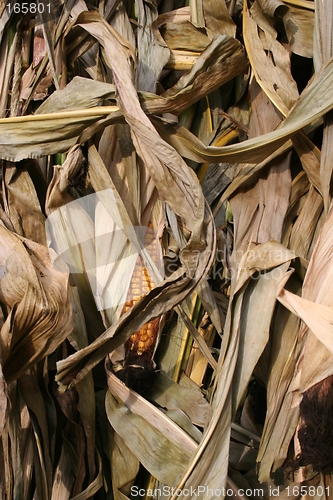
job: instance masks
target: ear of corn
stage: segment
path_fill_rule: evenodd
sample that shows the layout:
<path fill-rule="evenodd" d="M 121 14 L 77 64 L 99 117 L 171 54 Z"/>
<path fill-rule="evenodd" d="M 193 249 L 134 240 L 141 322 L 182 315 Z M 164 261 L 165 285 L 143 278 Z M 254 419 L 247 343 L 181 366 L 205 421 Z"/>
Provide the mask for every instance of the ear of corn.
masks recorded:
<path fill-rule="evenodd" d="M 155 366 L 152 358 L 155 350 L 161 323 L 160 318 L 155 318 L 142 326 L 140 330 L 134 332 L 125 344 L 125 359 L 121 370 L 116 364 L 115 369 L 120 379 L 130 387 L 138 392 L 145 393 L 151 386 L 154 374 Z M 140 254 L 137 259 L 131 280 L 127 296 L 127 299 L 122 311 L 122 315 L 134 306 L 141 298 L 151 291 L 157 285 L 145 266 L 143 258 Z M 159 266 L 161 253 L 158 239 L 157 239 L 151 223 L 150 223 L 147 229 L 144 241 L 145 245 L 154 264 Z"/>
<path fill-rule="evenodd" d="M 148 271 L 144 265 L 142 257 L 138 256 L 131 281 L 128 295 L 128 299 L 125 304 L 122 313 L 126 312 L 155 286 L 153 279 L 149 275 Z M 144 353 L 150 353 L 152 356 L 157 339 L 159 329 L 160 319 L 157 318 L 147 323 L 138 331 L 133 334 L 126 343 L 126 351 L 136 352 L 139 357 Z"/>

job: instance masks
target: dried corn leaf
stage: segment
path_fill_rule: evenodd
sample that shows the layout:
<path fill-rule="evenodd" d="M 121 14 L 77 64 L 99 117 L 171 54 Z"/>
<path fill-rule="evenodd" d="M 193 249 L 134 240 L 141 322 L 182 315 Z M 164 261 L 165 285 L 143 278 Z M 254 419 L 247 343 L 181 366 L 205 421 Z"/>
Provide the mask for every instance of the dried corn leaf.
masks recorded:
<path fill-rule="evenodd" d="M 114 184 L 122 200 L 126 203 L 126 207 L 132 222 L 135 226 L 139 221 L 138 214 L 140 210 L 140 193 L 142 195 L 140 181 L 140 173 L 134 148 L 131 140 L 129 127 L 125 124 L 118 124 L 104 128 L 98 146 L 98 152 L 103 162 L 99 162 L 98 174 L 96 178 L 99 184 L 94 187 L 95 192 L 110 187 L 108 178 L 111 177 Z M 90 172 L 88 173 L 90 179 L 92 176 L 91 172 L 95 163 L 91 160 Z M 105 168 L 109 174 L 105 176 Z"/>
<path fill-rule="evenodd" d="M 286 290 L 282 290 L 277 299 L 295 314 L 304 321 L 307 325 L 325 346 L 333 353 L 333 348 L 332 327 L 331 327 L 333 311 L 331 307 L 322 304 L 318 304 L 292 294 Z"/>
<path fill-rule="evenodd" d="M 287 0 L 283 3 L 285 3 L 289 5 L 300 7 L 313 11 L 315 10 L 315 6 L 313 0 Z"/>
<path fill-rule="evenodd" d="M 6 114 L 8 107 L 8 97 L 10 86 L 10 81 L 11 75 L 13 68 L 16 51 L 16 46 L 18 39 L 18 35 L 15 33 L 13 41 L 9 48 L 9 34 L 7 30 L 2 40 L 0 51 L 1 57 L 0 61 L 1 79 L 0 106 L 0 116 L 2 117 L 6 116 Z M 4 13 L 2 17 L 1 16 L 1 21 L 6 18 L 7 10 L 8 9 L 4 9 Z"/>
<path fill-rule="evenodd" d="M 323 201 L 321 196 L 312 186 L 306 196 L 306 200 L 295 223 L 292 227 L 290 237 L 289 247 L 299 256 L 309 260 L 311 244 L 313 240 L 316 229 L 319 223 L 319 219 L 323 211 Z"/>
<path fill-rule="evenodd" d="M 62 449 L 58 465 L 56 469 L 55 474 L 57 479 L 54 483 L 52 489 L 52 500 L 69 500 L 73 484 L 73 476 L 71 473 L 71 465 L 68 458 L 69 453 L 66 453 L 66 449 L 62 447 Z"/>
<path fill-rule="evenodd" d="M 333 40 L 331 27 L 333 22 L 333 14 L 330 3 L 326 0 L 322 2 L 316 1 L 314 39 L 315 48 L 314 55 L 314 66 L 317 72 L 328 61 L 333 57 Z M 330 159 L 333 153 L 332 141 L 333 127 L 333 117 L 332 113 L 328 113 L 324 120 L 324 124 L 323 137 L 321 151 L 320 174 L 322 192 L 324 202 L 325 210 L 327 213 L 332 199 L 331 192 L 331 183 L 333 170 Z"/>
<path fill-rule="evenodd" d="M 314 15 L 313 11 L 302 8 L 296 8 L 290 5 L 288 11 L 284 14 L 283 21 L 291 50 L 294 53 L 303 57 L 312 58 L 313 56 L 313 47 L 314 25 Z"/>
<path fill-rule="evenodd" d="M 175 485 L 197 447 L 195 441 L 191 438 L 159 410 L 124 386 L 112 373 L 107 370 L 109 391 L 106 396 L 106 409 L 108 418 L 112 426 L 123 439 L 127 445 L 149 472 L 162 482 L 171 486 Z M 150 447 L 154 447 L 154 455 L 149 453 Z"/>
<path fill-rule="evenodd" d="M 3 141 L 1 144 L 1 158 L 12 161 L 19 161 L 25 158 L 34 158 L 67 151 L 74 143 L 83 130 L 90 124 L 118 110 L 114 105 L 109 107 L 100 107 L 90 110 L 84 110 L 64 112 L 13 118 L 5 118 L 0 120 L 0 126 Z"/>
<path fill-rule="evenodd" d="M 190 3 L 190 19 L 192 24 L 197 28 L 204 28 L 205 26 L 205 22 L 203 10 L 203 0 L 191 0 Z"/>
<path fill-rule="evenodd" d="M 131 487 L 135 484 L 135 479 L 139 471 L 139 462 L 138 460 L 128 447 L 123 439 L 115 431 L 112 436 L 111 451 L 111 460 L 112 482 L 113 495 L 116 500 L 124 500 L 130 497 L 131 491 Z"/>
<path fill-rule="evenodd" d="M 226 34 L 230 36 L 235 37 L 236 31 L 236 27 L 226 6 L 225 0 L 219 2 L 216 0 L 203 0 L 203 9 L 206 29 L 211 31 L 214 34 Z"/>
<path fill-rule="evenodd" d="M 99 491 L 103 484 L 102 469 L 102 462 L 99 456 L 99 471 L 97 475 L 93 481 L 84 489 L 77 495 L 71 497 L 71 500 L 87 500 L 93 497 L 93 495 Z M 67 470 L 62 467 L 61 470 Z M 65 495 L 68 489 L 65 489 Z M 63 499 L 61 496 L 58 500 Z M 65 466 L 65 463 L 61 465 Z M 53 500 L 53 496 L 52 499 Z"/>
<path fill-rule="evenodd" d="M 34 431 L 37 438 L 43 445 L 42 449 L 40 452 L 42 455 L 41 460 L 44 471 L 48 491 L 52 482 L 52 456 L 49 450 L 51 449 L 49 437 L 48 421 L 48 417 L 45 405 L 43 399 L 43 394 L 38 384 L 36 374 L 33 372 L 29 371 L 19 378 L 18 382 L 18 386 L 24 401 L 28 409 L 34 416 L 36 424 L 34 424 Z"/>
<path fill-rule="evenodd" d="M 55 88 L 59 90 L 60 88 L 56 66 L 54 46 L 55 38 L 55 28 L 56 26 L 55 21 L 51 13 L 50 9 L 47 8 L 47 4 L 44 0 L 40 0 L 39 5 L 41 5 L 39 15 L 41 23 L 41 27 L 46 48 L 46 52 L 48 56 L 48 62 L 50 66 L 51 71 Z"/>
<path fill-rule="evenodd" d="M 235 76 L 246 73 L 248 67 L 248 63 L 243 46 L 237 40 L 230 36 L 226 35 L 216 35 L 206 49 L 203 51 L 189 72 L 184 74 L 177 82 L 174 86 L 169 89 L 160 96 L 154 99 L 148 97 L 143 107 L 149 114 L 160 114 L 164 112 L 171 112 L 178 115 L 183 111 L 189 108 L 189 106 L 213 91 L 225 83 L 233 79 Z"/>
<path fill-rule="evenodd" d="M 289 306 L 303 319 L 304 324 L 300 332 L 301 339 L 307 334 L 303 353 L 293 383 L 293 390 L 302 392 L 326 377 L 332 374 L 331 361 L 331 343 L 332 331 L 330 315 L 332 311 L 331 307 L 332 303 L 331 295 L 332 281 L 331 276 L 332 272 L 331 259 L 332 248 L 331 244 L 332 234 L 331 222 L 332 212 L 331 212 L 320 233 L 309 264 L 303 286 L 302 298 L 292 295 L 286 291 L 281 292 L 281 298 Z M 317 366 L 320 366 L 322 370 L 318 371 Z M 309 310 L 313 311 L 311 316 Z"/>
<path fill-rule="evenodd" d="M 302 164 L 303 168 L 307 175 L 310 181 L 318 191 L 322 194 L 321 186 L 320 173 L 320 151 L 313 143 L 305 134 L 301 132 L 295 135 L 292 140 L 294 147 L 298 154 Z"/>
<path fill-rule="evenodd" d="M 202 436 L 202 432 L 193 424 L 189 418 L 183 411 L 178 408 L 168 410 L 164 410 L 165 415 L 178 425 L 183 431 L 197 443 L 200 443 Z"/>
<path fill-rule="evenodd" d="M 329 26 L 332 24 L 332 9 L 330 9 L 330 4 L 326 1 L 315 1 L 314 3 L 315 11 L 314 18 L 315 16 L 314 39 L 314 50 L 313 59 L 315 71 L 319 71 L 323 64 L 325 64 L 332 55 L 332 34 Z"/>
<path fill-rule="evenodd" d="M 169 69 L 181 71 L 189 71 L 193 66 L 196 62 L 201 53 L 197 52 L 178 50 L 172 50 L 170 57 L 166 65 L 165 64 L 165 69 Z"/>
<path fill-rule="evenodd" d="M 212 416 L 194 459 L 190 463 L 178 487 L 190 487 L 197 488 L 201 483 L 214 490 L 223 488 L 226 483 L 229 448 L 227 444 L 230 439 L 231 420 L 236 408 L 232 403 L 233 391 L 233 377 L 236 368 L 240 342 L 241 316 L 244 305 L 244 299 L 246 290 L 249 285 L 249 278 L 259 271 L 264 271 L 288 263 L 293 258 L 293 254 L 280 245 L 274 242 L 270 242 L 263 245 L 259 245 L 245 254 L 239 266 L 238 274 L 234 278 L 234 284 L 232 292 L 232 301 L 229 306 L 226 327 L 220 355 L 213 401 L 212 406 Z M 275 291 L 278 283 L 273 280 L 269 283 Z M 198 495 L 199 498 L 205 498 L 204 493 Z"/>
<path fill-rule="evenodd" d="M 136 89 L 155 93 L 156 89 L 156 84 L 165 65 L 168 61 L 170 53 L 159 32 L 154 26 L 154 22 L 157 18 L 157 7 L 153 2 L 148 6 L 141 0 L 136 0 L 136 4 L 138 19 L 137 46 L 138 48 L 138 66 L 136 76 Z"/>
<path fill-rule="evenodd" d="M 44 102 L 33 116 L 16 117 L 0 120 L 0 128 L 3 127 L 2 134 L 3 141 L 1 158 L 13 161 L 67 151 L 75 142 L 77 138 L 87 125 L 115 111 L 116 107 L 88 109 L 98 106 L 105 98 L 114 96 L 114 89 L 112 85 L 101 82 L 97 82 L 84 78 L 76 77 L 65 89 L 54 93 Z"/>
<path fill-rule="evenodd" d="M 309 182 L 306 175 L 303 170 L 292 182 L 290 201 L 288 212 L 286 215 L 284 223 L 284 229 L 282 243 L 288 246 L 289 237 L 293 226 L 293 222 L 297 217 L 304 203 L 303 202 L 305 196 L 309 189 Z"/>
<path fill-rule="evenodd" d="M 8 162 L 5 162 L 4 171 L 4 184 L 6 196 L 5 208 L 8 216 L 16 233 L 43 245 L 46 245 L 45 224 L 45 218 L 42 212 L 42 208 L 38 199 L 35 187 L 32 180 L 30 173 L 34 171 L 38 174 L 39 166 L 32 164 L 26 164 L 26 166 L 18 167 Z"/>
<path fill-rule="evenodd" d="M 258 2 L 255 2 L 250 9 L 245 8 L 248 3 L 244 2 L 244 39 L 251 65 L 258 83 L 263 89 L 274 105 L 285 115 L 286 115 L 298 97 L 298 92 L 296 84 L 291 74 L 290 63 L 290 56 L 287 49 L 277 40 L 277 33 L 274 28 L 273 21 L 266 17 L 261 10 Z"/>
<path fill-rule="evenodd" d="M 209 408 L 208 402 L 204 398 L 200 390 L 198 388 L 197 390 L 186 388 L 174 382 L 162 372 L 159 372 L 156 376 L 156 380 L 151 395 L 151 399 L 160 406 L 170 410 L 178 408 L 182 410 L 185 414 L 189 416 L 192 422 L 200 427 L 204 427 L 207 423 Z"/>
<path fill-rule="evenodd" d="M 200 299 L 202 303 L 204 308 L 207 312 L 211 321 L 219 334 L 221 334 L 223 327 L 222 325 L 223 321 L 223 316 L 216 302 L 215 297 L 210 286 L 206 279 L 201 282 L 197 288 L 197 292 Z"/>
<path fill-rule="evenodd" d="M 280 14 L 280 15 L 285 11 L 287 10 L 284 4 L 281 0 L 257 0 L 259 5 L 262 10 L 262 11 L 266 16 L 273 17 Z"/>
<path fill-rule="evenodd" d="M 175 50 L 180 50 L 196 52 L 199 54 L 206 49 L 210 42 L 210 40 L 207 35 L 190 23 L 189 16 L 182 16 L 181 22 L 167 22 L 160 28 L 162 36 L 170 49 Z"/>
<path fill-rule="evenodd" d="M 298 421 L 299 411 L 297 407 L 291 409 L 293 396 L 288 390 L 303 343 L 298 340 L 298 334 L 300 319 L 280 305 L 277 305 L 276 318 L 272 326 L 271 345 L 271 357 L 269 375 L 267 387 L 267 412 L 257 460 L 259 464 L 259 481 L 269 481 L 272 472 L 278 469 L 286 459 L 291 439 L 295 431 Z M 300 282 L 292 276 L 288 284 L 292 283 L 292 289 L 295 293 L 299 292 Z"/>
<path fill-rule="evenodd" d="M 114 85 L 107 83 L 90 80 L 91 79 L 76 76 L 63 90 L 60 90 L 53 93 L 38 107 L 36 115 L 47 114 L 64 111 L 82 110 L 84 108 L 93 108 L 102 104 L 103 100 L 114 97 L 115 93 L 115 89 Z"/>
<path fill-rule="evenodd" d="M 3 363 L 1 349 L 0 352 L 0 435 L 2 435 L 4 428 L 6 420 L 8 417 L 7 413 L 8 409 L 7 389 L 7 385 L 4 377 L 2 369 L 2 365 Z"/>
<path fill-rule="evenodd" d="M 244 397 L 250 378 L 257 363 L 269 339 L 270 327 L 275 307 L 277 289 L 279 285 L 279 281 L 278 277 L 286 272 L 291 262 L 287 262 L 266 272 L 250 282 L 244 295 L 242 310 L 242 318 L 240 324 L 240 342 L 237 362 L 234 374 L 233 387 L 233 394 L 234 408 L 237 408 Z M 265 297 L 265 302 L 261 301 L 263 296 Z"/>
<path fill-rule="evenodd" d="M 1 227 L 3 241 L 8 241 L 23 253 L 24 258 L 18 260 L 19 251 L 9 256 L 7 252 L 3 256 L 3 276 L 4 284 L 2 301 L 10 306 L 11 310 L 1 330 L 3 369 L 5 377 L 8 381 L 16 379 L 41 359 L 51 352 L 68 336 L 72 329 L 70 296 L 68 284 L 68 273 L 54 270 L 48 251 L 45 247 L 24 238 L 22 243 L 16 236 L 12 235 L 5 229 Z M 21 295 L 17 294 L 12 298 L 4 293 L 5 286 L 10 286 L 11 292 L 16 289 Z M 31 259 L 30 266 L 25 265 Z M 22 265 L 27 267 L 22 270 Z"/>
<path fill-rule="evenodd" d="M 235 226 L 234 236 L 235 240 L 235 259 L 234 266 L 236 267 L 239 259 L 250 245 L 272 240 L 281 241 L 283 222 L 287 211 L 291 185 L 290 163 L 291 159 L 291 154 L 284 154 L 269 162 L 255 185 L 247 189 L 246 193 L 240 192 L 231 198 L 230 202 Z M 271 102 L 267 101 L 267 97 L 254 79 L 250 85 L 250 93 L 252 104 L 252 112 L 249 127 L 249 137 L 258 136 L 273 129 L 280 121 L 279 115 Z M 271 222 L 271 212 L 275 213 L 274 225 Z M 262 109 L 265 109 L 265 119 L 261 119 Z"/>
<path fill-rule="evenodd" d="M 245 471 L 252 469 L 255 465 L 257 453 L 256 449 L 246 446 L 246 445 L 234 442 L 230 442 L 230 456 L 229 458 L 231 467 L 235 468 L 236 470 Z"/>
<path fill-rule="evenodd" d="M 272 241 L 257 245 L 251 247 L 242 255 L 237 272 L 234 278 L 235 280 L 235 287 L 234 292 L 238 291 L 254 273 L 266 269 L 271 269 L 280 265 L 287 261 L 294 259 L 297 256 L 291 251 L 282 245 L 275 241 Z"/>
<path fill-rule="evenodd" d="M 333 271 L 331 257 L 332 251 L 332 247 L 331 243 L 333 235 L 331 222 L 333 215 L 331 211 L 329 216 L 326 220 L 320 232 L 308 269 L 307 274 L 304 281 L 302 297 L 309 300 L 330 306 L 332 303 L 332 296 L 331 292 L 333 284 L 331 277 Z"/>
<path fill-rule="evenodd" d="M 329 111 L 333 105 L 333 93 L 331 83 L 333 79 L 331 70 L 332 60 L 315 75 L 290 111 L 287 117 L 275 131 L 263 135 L 257 138 L 250 139 L 235 145 L 225 146 L 221 148 L 210 146 L 206 146 L 185 128 L 168 123 L 167 126 L 161 121 L 155 118 L 153 122 L 159 133 L 184 156 L 195 161 L 216 162 L 220 161 L 227 162 L 254 163 L 262 161 L 264 163 L 256 167 L 258 169 L 267 164 L 265 159 L 285 143 L 294 133 L 312 123 Z"/>
<path fill-rule="evenodd" d="M 40 289 L 40 285 L 36 271 L 22 242 L 13 234 L 2 226 L 0 226 L 1 242 L 1 288 L 0 297 L 1 301 L 9 307 L 14 308 L 17 303 L 24 298 L 28 285 L 37 291 L 39 290 L 39 296 L 42 297 L 42 293 Z M 1 354 L 6 357 L 6 353 Z"/>

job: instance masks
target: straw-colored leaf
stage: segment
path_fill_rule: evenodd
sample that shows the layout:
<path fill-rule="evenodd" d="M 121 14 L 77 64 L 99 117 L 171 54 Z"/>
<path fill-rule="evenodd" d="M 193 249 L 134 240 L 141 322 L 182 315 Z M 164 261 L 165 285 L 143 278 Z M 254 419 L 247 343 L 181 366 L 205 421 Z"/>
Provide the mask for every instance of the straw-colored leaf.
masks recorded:
<path fill-rule="evenodd" d="M 304 282 L 302 297 L 295 296 L 285 290 L 280 293 L 279 299 L 305 322 L 300 332 L 301 338 L 307 333 L 302 360 L 299 364 L 297 372 L 299 376 L 295 375 L 293 383 L 294 389 L 302 392 L 326 377 L 332 374 L 331 363 L 331 357 L 332 347 L 331 343 L 332 331 L 332 320 L 331 315 L 332 311 L 331 292 L 332 283 L 331 278 L 332 269 L 330 255 L 332 250 L 331 245 L 332 231 L 330 222 L 332 211 L 321 230 L 308 267 Z M 321 370 L 316 369 L 320 364 Z"/>
<path fill-rule="evenodd" d="M 332 328 L 333 316 L 333 311 L 332 307 L 321 304 L 318 304 L 292 294 L 286 290 L 282 290 L 277 299 L 296 315 L 301 318 L 316 336 L 325 346 L 333 354 L 333 332 Z"/>
<path fill-rule="evenodd" d="M 302 8 L 296 8 L 291 5 L 290 4 L 289 9 L 283 17 L 283 20 L 291 50 L 295 53 L 303 57 L 311 58 L 313 55 L 314 15 L 313 11 Z"/>
<path fill-rule="evenodd" d="M 293 375 L 296 363 L 302 348 L 302 342 L 298 341 L 299 318 L 280 305 L 275 310 L 278 321 L 274 322 L 271 344 L 271 356 L 269 378 L 267 386 L 267 412 L 257 460 L 259 464 L 259 480 L 268 481 L 272 472 L 279 468 L 285 460 L 287 455 L 290 441 L 297 425 L 299 413 L 297 406 L 291 409 L 293 395 L 288 392 L 290 381 Z M 291 282 L 294 293 L 299 292 L 300 283 L 297 278 L 291 277 L 288 283 L 289 287 Z"/>
<path fill-rule="evenodd" d="M 321 194 L 322 192 L 321 188 L 320 171 L 320 151 L 306 135 L 302 133 L 298 133 L 293 137 L 292 141 L 302 163 L 303 168 L 307 175 L 310 181 Z"/>
<path fill-rule="evenodd" d="M 236 408 L 232 403 L 232 395 L 233 377 L 236 368 L 239 350 L 240 339 L 241 317 L 246 288 L 249 284 L 249 278 L 257 271 L 277 266 L 284 262 L 288 262 L 293 254 L 286 252 L 283 247 L 272 242 L 258 247 L 244 255 L 240 265 L 240 270 L 235 280 L 233 300 L 229 309 L 223 345 L 221 350 L 212 407 L 213 412 L 211 419 L 195 456 L 178 486 L 195 487 L 203 483 L 214 490 L 221 488 L 226 484 L 227 475 L 228 451 L 226 444 L 230 438 L 230 430 L 231 420 Z M 271 284 L 275 290 L 280 281 Z M 204 499 L 204 493 L 198 496 Z M 214 437 L 219 435 L 219 441 Z"/>
<path fill-rule="evenodd" d="M 124 500 L 130 496 L 131 488 L 135 484 L 135 479 L 138 473 L 140 462 L 127 446 L 125 442 L 116 431 L 112 437 L 111 450 L 112 485 L 113 493 L 115 499 Z"/>
<path fill-rule="evenodd" d="M 7 380 L 15 380 L 38 361 L 51 352 L 68 336 L 72 329 L 72 313 L 68 283 L 68 272 L 54 270 L 47 248 L 28 240 L 20 241 L 6 230 L 1 228 L 4 238 L 10 239 L 12 244 L 21 249 L 25 255 L 25 260 L 29 262 L 28 251 L 31 255 L 30 272 L 28 272 L 29 279 L 22 279 L 24 262 L 17 260 L 18 253 L 11 255 L 3 254 L 3 279 L 11 289 L 11 293 L 17 286 L 22 295 L 13 297 L 12 308 L 1 330 L 3 346 L 2 350 L 4 373 Z M 3 299 L 7 301 L 4 294 Z"/>
<path fill-rule="evenodd" d="M 248 69 L 248 63 L 243 46 L 237 40 L 230 36 L 226 35 L 216 35 L 208 46 L 200 55 L 190 71 L 181 76 L 175 85 L 169 89 L 160 96 L 154 99 L 148 98 L 144 104 L 144 108 L 151 114 L 160 114 L 164 112 L 171 112 L 179 114 L 202 97 L 216 89 L 236 76 L 246 73 Z"/>
<path fill-rule="evenodd" d="M 191 22 L 195 27 L 199 28 L 203 28 L 205 27 L 205 23 L 203 9 L 203 0 L 191 0 L 190 3 L 190 10 Z"/>
<path fill-rule="evenodd" d="M 93 81 L 83 78 L 77 78 L 63 90 L 56 92 L 42 104 L 34 116 L 5 118 L 0 121 L 0 129 L 2 126 L 2 151 L 1 158 L 13 161 L 67 151 L 87 125 L 117 110 L 116 106 L 100 109 L 97 105 L 104 99 L 114 95 L 114 89 L 112 85 Z M 16 148 L 19 143 L 20 149 Z"/>
<path fill-rule="evenodd" d="M 7 214 L 16 233 L 26 237 L 44 245 L 46 244 L 45 227 L 45 218 L 41 209 L 41 203 L 38 198 L 37 191 L 32 179 L 35 178 L 36 185 L 39 180 L 42 184 L 42 189 L 45 185 L 41 173 L 37 164 L 33 162 L 26 162 L 26 167 L 18 170 L 13 164 L 6 162 L 4 180 L 6 187 L 6 198 Z"/>
<path fill-rule="evenodd" d="M 165 41 L 170 49 L 175 50 L 185 50 L 200 53 L 209 45 L 210 41 L 207 35 L 200 30 L 196 29 L 189 21 L 189 16 L 184 22 L 169 22 L 164 25 L 161 30 Z"/>
<path fill-rule="evenodd" d="M 185 388 L 174 382 L 161 371 L 157 376 L 156 382 L 151 396 L 153 401 L 162 407 L 171 410 L 177 408 L 185 412 L 190 418 L 193 423 L 201 427 L 205 426 L 207 422 L 208 416 L 209 405 L 199 390 Z"/>
<path fill-rule="evenodd" d="M 332 61 L 330 61 L 318 72 L 300 96 L 286 118 L 276 130 L 256 138 L 247 140 L 235 145 L 231 145 L 220 148 L 209 146 L 205 146 L 192 134 L 184 128 L 177 126 L 165 126 L 161 121 L 153 121 L 159 132 L 164 137 L 184 156 L 195 161 L 207 161 L 211 162 L 224 161 L 247 163 L 253 163 L 263 161 L 284 144 L 294 133 L 312 123 L 329 111 L 333 106 L 333 92 L 330 91 L 331 87 L 332 73 L 331 69 Z"/>
<path fill-rule="evenodd" d="M 240 325 L 240 344 L 237 364 L 235 369 L 233 385 L 234 395 L 234 407 L 237 408 L 244 396 L 249 381 L 255 367 L 269 339 L 269 331 L 275 306 L 276 292 L 279 282 L 277 278 L 279 274 L 283 275 L 289 266 L 290 262 L 280 265 L 260 276 L 258 280 L 254 280 L 249 285 L 245 293 L 243 301 L 243 320 Z M 265 302 L 263 305 L 262 298 L 265 295 Z"/>
<path fill-rule="evenodd" d="M 332 31 L 329 26 L 333 21 L 333 14 L 328 1 L 320 2 L 316 1 L 315 21 L 314 32 L 314 55 L 313 57 L 315 70 L 320 71 L 321 67 L 333 57 L 333 46 Z M 331 112 L 325 116 L 324 121 L 323 139 L 321 151 L 320 174 L 325 211 L 327 212 L 332 199 L 330 189 L 333 169 L 330 160 L 332 153 L 332 128 L 333 118 Z"/>
<path fill-rule="evenodd" d="M 225 0 L 218 2 L 215 0 L 205 0 L 203 3 L 203 8 L 206 28 L 216 35 L 220 33 L 229 35 L 235 38 L 236 27 L 228 10 L 226 4 Z"/>
<path fill-rule="evenodd" d="M 5 423 L 7 416 L 8 403 L 7 396 L 7 386 L 1 367 L 0 378 L 0 402 L 1 404 L 0 409 L 1 407 L 0 414 L 0 433 L 2 433 L 4 429 Z M 0 360 L 2 366 L 2 356 L 0 352 Z"/>
<path fill-rule="evenodd" d="M 291 74 L 290 61 L 290 57 L 287 50 L 281 43 L 276 40 L 277 34 L 273 25 L 273 21 L 266 17 L 262 11 L 258 2 L 254 3 L 251 9 L 247 9 L 245 1 L 244 6 L 244 27 L 245 43 L 251 64 L 258 83 L 263 89 L 269 98 L 285 116 L 298 97 L 298 92 L 296 84 Z"/>
<path fill-rule="evenodd" d="M 154 22 L 157 18 L 157 9 L 152 8 L 151 4 L 148 8 L 143 1 L 138 1 L 136 4 L 138 12 L 138 33 L 137 37 L 138 45 L 138 63 L 136 89 L 155 93 L 156 89 L 156 84 L 165 65 L 168 61 L 170 53 L 159 32 L 154 26 Z"/>
<path fill-rule="evenodd" d="M 175 484 L 183 472 L 189 459 L 196 449 L 196 443 L 166 416 L 135 393 L 131 393 L 113 374 L 108 373 L 108 383 L 110 391 L 106 397 L 106 409 L 109 421 L 119 435 L 123 438 L 127 445 L 145 467 L 157 478 L 164 483 L 170 486 Z M 155 449 L 152 456 L 148 451 L 151 446 Z"/>
<path fill-rule="evenodd" d="M 314 237 L 315 231 L 319 224 L 319 219 L 323 211 L 323 201 L 321 195 L 312 187 L 306 197 L 306 200 L 300 212 L 297 220 L 292 228 L 290 238 L 290 248 L 294 250 L 297 255 L 309 260 L 311 244 Z"/>

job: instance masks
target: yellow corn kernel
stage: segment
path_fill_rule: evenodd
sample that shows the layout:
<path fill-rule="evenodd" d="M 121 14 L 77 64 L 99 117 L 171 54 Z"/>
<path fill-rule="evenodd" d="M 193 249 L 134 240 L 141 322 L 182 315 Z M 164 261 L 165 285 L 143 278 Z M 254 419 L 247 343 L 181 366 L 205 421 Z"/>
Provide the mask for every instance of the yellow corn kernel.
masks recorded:
<path fill-rule="evenodd" d="M 144 265 L 142 257 L 138 256 L 130 284 L 126 302 L 121 313 L 127 312 L 138 300 L 149 292 L 155 285 Z M 160 319 L 156 318 L 146 324 L 138 331 L 132 334 L 125 344 L 126 351 L 133 351 L 140 355 L 149 352 L 152 356 L 158 335 Z M 157 242 L 151 223 L 145 238 L 145 247 L 149 246 L 149 253 L 154 263 L 158 263 L 159 253 L 158 240 Z"/>

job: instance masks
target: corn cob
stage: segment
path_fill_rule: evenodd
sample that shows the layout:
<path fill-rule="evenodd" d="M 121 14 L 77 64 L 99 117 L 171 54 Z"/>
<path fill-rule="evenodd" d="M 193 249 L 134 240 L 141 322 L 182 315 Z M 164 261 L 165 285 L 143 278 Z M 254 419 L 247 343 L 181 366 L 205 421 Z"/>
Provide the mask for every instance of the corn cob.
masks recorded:
<path fill-rule="evenodd" d="M 160 318 L 156 318 L 147 323 L 139 330 L 133 333 L 125 344 L 125 358 L 122 370 L 117 372 L 118 377 L 128 386 L 138 392 L 143 394 L 151 387 L 155 370 L 153 356 L 158 336 L 160 324 Z M 139 255 L 134 269 L 130 284 L 126 302 L 122 311 L 122 315 L 126 312 L 156 285 L 145 266 L 142 257 Z M 150 223 L 145 238 L 145 248 L 149 248 L 149 254 L 156 265 L 158 265 L 160 253 L 159 243 L 156 238 L 151 224 Z"/>
<path fill-rule="evenodd" d="M 149 353 L 153 354 L 158 334 L 160 318 L 157 318 L 147 323 L 138 331 L 131 335 L 125 345 L 127 351 L 135 351 L 139 357 L 144 353 Z M 132 277 L 129 290 L 130 300 L 127 300 L 124 306 L 122 313 L 123 314 L 129 310 L 138 300 L 149 292 L 155 285 L 144 265 L 142 257 L 138 256 L 134 271 Z"/>

